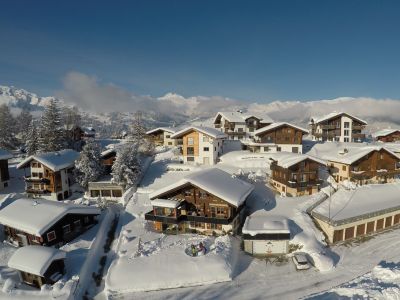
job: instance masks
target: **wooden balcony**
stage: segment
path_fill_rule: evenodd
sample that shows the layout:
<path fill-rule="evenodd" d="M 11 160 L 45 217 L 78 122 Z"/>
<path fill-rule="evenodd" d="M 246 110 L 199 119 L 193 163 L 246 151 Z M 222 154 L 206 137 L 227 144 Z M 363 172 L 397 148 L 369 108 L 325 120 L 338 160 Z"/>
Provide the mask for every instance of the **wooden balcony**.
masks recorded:
<path fill-rule="evenodd" d="M 321 129 L 325 130 L 329 130 L 340 129 L 340 125 L 338 128 L 335 124 L 330 124 L 332 125 L 320 125 Z"/>
<path fill-rule="evenodd" d="M 30 183 L 40 183 L 49 184 L 50 182 L 50 180 L 46 178 L 33 178 L 29 176 L 27 177 L 25 177 L 25 182 Z"/>
<path fill-rule="evenodd" d="M 29 194 L 36 194 L 39 195 L 48 194 L 52 193 L 48 190 L 35 189 L 29 188 L 30 189 L 26 189 L 26 193 Z"/>
<path fill-rule="evenodd" d="M 321 180 L 312 180 L 314 181 L 300 182 L 296 182 L 288 181 L 287 185 L 292 188 L 303 188 L 310 187 L 322 184 L 323 181 Z"/>
<path fill-rule="evenodd" d="M 152 221 L 160 222 L 168 224 L 178 224 L 181 222 L 199 222 L 206 223 L 221 224 L 225 225 L 230 224 L 233 220 L 234 217 L 227 218 L 211 217 L 192 215 L 180 215 L 176 217 L 164 216 L 158 215 L 154 215 L 154 211 L 151 211 L 145 214 L 145 220 Z"/>
<path fill-rule="evenodd" d="M 366 127 L 363 125 L 353 125 L 352 128 L 354 130 L 362 130 Z"/>
<path fill-rule="evenodd" d="M 390 170 L 380 169 L 382 170 L 372 171 L 351 171 L 350 174 L 351 179 L 358 180 L 367 179 L 375 177 L 392 177 L 398 175 L 400 175 L 400 169 Z"/>
<path fill-rule="evenodd" d="M 352 133 L 352 138 L 359 139 L 365 139 L 365 134 L 361 133 Z"/>

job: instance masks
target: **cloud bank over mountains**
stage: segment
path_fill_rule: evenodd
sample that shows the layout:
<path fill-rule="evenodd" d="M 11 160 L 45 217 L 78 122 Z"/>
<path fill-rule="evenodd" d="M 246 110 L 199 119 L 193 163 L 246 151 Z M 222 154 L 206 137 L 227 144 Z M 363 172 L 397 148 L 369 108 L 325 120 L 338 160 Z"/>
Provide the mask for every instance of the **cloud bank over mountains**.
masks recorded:
<path fill-rule="evenodd" d="M 73 104 L 85 111 L 99 113 L 144 111 L 153 114 L 156 120 L 168 115 L 168 120 L 175 120 L 180 121 L 197 119 L 205 120 L 213 117 L 217 111 L 236 110 L 240 109 L 254 114 L 261 113 L 269 114 L 275 120 L 287 121 L 306 126 L 311 117 L 317 117 L 335 111 L 344 111 L 364 119 L 370 123 L 372 129 L 400 126 L 400 99 L 377 99 L 365 97 L 344 97 L 328 100 L 319 100 L 302 102 L 296 101 L 276 101 L 269 103 L 254 103 L 218 96 L 194 96 L 186 98 L 178 94 L 168 93 L 160 97 L 155 97 L 147 95 L 137 95 L 113 84 L 101 82 L 98 78 L 77 72 L 69 72 L 63 80 L 63 89 L 57 92 L 55 96 L 68 104 Z M 53 97 L 41 97 L 21 89 L 0 86 L 0 103 L 7 103 L 20 108 L 27 106 L 32 108 L 36 107 L 40 108 Z"/>

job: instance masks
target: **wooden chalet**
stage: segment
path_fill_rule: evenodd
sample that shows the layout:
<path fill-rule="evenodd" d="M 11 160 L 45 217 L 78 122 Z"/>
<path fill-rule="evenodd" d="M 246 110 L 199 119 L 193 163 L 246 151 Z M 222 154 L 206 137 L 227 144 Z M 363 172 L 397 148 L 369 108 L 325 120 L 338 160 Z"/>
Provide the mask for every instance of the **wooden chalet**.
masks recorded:
<path fill-rule="evenodd" d="M 302 154 L 284 153 L 276 153 L 271 159 L 271 163 L 270 168 L 272 172 L 270 179 L 270 183 L 277 191 L 286 196 L 295 196 L 310 195 L 318 192 L 322 181 L 319 176 L 319 171 L 320 167 L 327 166 L 325 162 L 317 158 Z"/>
<path fill-rule="evenodd" d="M 12 158 L 13 157 L 12 154 L 5 150 L 0 149 L 0 190 L 5 189 L 3 188 L 8 187 L 10 178 L 9 173 L 8 164 L 8 160 Z"/>
<path fill-rule="evenodd" d="M 400 173 L 400 157 L 396 154 L 388 149 L 383 147 L 373 146 L 367 146 L 365 147 L 355 147 L 343 148 L 339 153 L 328 155 L 324 158 L 328 161 L 328 165 L 330 173 L 338 183 L 347 180 L 360 184 L 373 183 L 384 183 L 393 181 Z"/>
<path fill-rule="evenodd" d="M 213 168 L 194 173 L 175 183 L 151 194 L 150 197 L 153 207 L 152 211 L 145 214 L 145 219 L 153 222 L 155 230 L 165 232 L 202 232 L 206 234 L 220 234 L 224 232 L 231 232 L 235 233 L 240 223 L 240 214 L 247 198 L 250 194 L 254 187 L 250 184 L 232 177 L 231 175 L 217 168 Z"/>
<path fill-rule="evenodd" d="M 51 247 L 33 246 L 26 246 L 16 250 L 8 262 L 8 266 L 19 271 L 20 279 L 27 284 L 39 288 L 45 284 L 53 284 L 62 278 L 66 272 L 65 267 L 66 252 Z"/>
<path fill-rule="evenodd" d="M 101 154 L 101 161 L 104 167 L 104 170 L 105 174 L 110 174 L 112 170 L 112 167 L 116 159 L 117 151 L 116 149 L 110 149 L 103 151 Z"/>
<path fill-rule="evenodd" d="M 384 129 L 372 134 L 372 135 L 375 140 L 387 143 L 397 142 L 400 141 L 400 130 L 396 129 Z"/>
<path fill-rule="evenodd" d="M 75 167 L 75 161 L 78 157 L 79 153 L 70 149 L 60 151 L 44 153 L 33 155 L 21 162 L 17 167 L 18 169 L 22 169 L 30 168 L 30 175 L 25 175 L 26 192 L 29 197 L 38 197 L 53 200 L 63 200 L 68 198 L 71 194 L 71 186 L 74 182 L 74 176 L 73 171 Z"/>
<path fill-rule="evenodd" d="M 265 127 L 261 128 L 254 132 L 254 142 L 244 142 L 245 148 L 250 150 L 253 152 L 282 152 L 303 153 L 302 144 L 303 136 L 309 133 L 308 130 L 292 124 L 284 122 L 277 123 L 273 123 Z"/>
<path fill-rule="evenodd" d="M 268 116 L 263 116 L 263 117 L 245 113 L 239 110 L 239 111 L 222 112 L 218 112 L 214 119 L 214 128 L 218 129 L 228 135 L 228 140 L 244 140 L 253 137 L 255 131 L 263 127 L 270 125 L 274 121 Z"/>
<path fill-rule="evenodd" d="M 312 118 L 310 122 L 311 134 L 314 140 L 321 141 L 355 142 L 361 142 L 365 140 L 365 135 L 362 131 L 366 128 L 367 122 L 359 118 L 344 112 L 334 112 L 320 118 Z"/>
<path fill-rule="evenodd" d="M 146 134 L 153 143 L 157 146 L 173 147 L 174 146 L 181 145 L 183 140 L 179 139 L 174 139 L 170 137 L 179 130 L 178 128 L 174 127 L 159 127 L 154 129 L 153 129 L 146 132 Z"/>
<path fill-rule="evenodd" d="M 17 199 L 0 211 L 0 224 L 4 226 L 5 239 L 7 242 L 18 247 L 29 245 L 61 246 L 78 236 L 96 223 L 96 217 L 101 213 L 98 208 L 80 205 L 69 204 L 49 200 L 39 199 L 35 200 L 29 199 Z"/>

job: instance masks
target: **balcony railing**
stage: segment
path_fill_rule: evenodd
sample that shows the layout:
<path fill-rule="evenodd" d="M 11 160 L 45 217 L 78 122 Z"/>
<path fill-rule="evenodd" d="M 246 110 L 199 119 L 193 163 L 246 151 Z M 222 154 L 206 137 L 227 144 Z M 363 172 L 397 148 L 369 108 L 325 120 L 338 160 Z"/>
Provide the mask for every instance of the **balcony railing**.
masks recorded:
<path fill-rule="evenodd" d="M 365 134 L 359 133 L 352 133 L 352 137 L 354 138 L 358 138 L 363 139 L 365 138 Z"/>
<path fill-rule="evenodd" d="M 26 193 L 31 194 L 50 194 L 50 191 L 48 190 L 32 189 L 28 188 L 27 190 L 26 188 Z"/>
<path fill-rule="evenodd" d="M 29 176 L 30 177 L 25 177 L 25 180 L 26 182 L 39 183 L 49 184 L 50 182 L 50 180 L 46 178 L 33 178 Z"/>
<path fill-rule="evenodd" d="M 230 219 L 225 218 L 209 217 L 202 216 L 188 215 L 181 215 L 177 217 L 173 217 L 154 215 L 154 211 L 151 211 L 145 214 L 145 220 L 152 221 L 160 222 L 168 224 L 177 224 L 184 221 L 195 222 L 211 223 L 218 224 L 229 224 L 233 221 L 233 217 L 228 218 Z"/>
<path fill-rule="evenodd" d="M 361 171 L 363 170 L 357 171 L 353 170 L 349 173 L 351 173 L 350 177 L 354 179 L 366 179 L 371 178 L 376 176 L 379 177 L 391 176 L 400 175 L 400 169 L 391 170 L 387 170 L 381 169 L 382 170 L 372 171 Z"/>
<path fill-rule="evenodd" d="M 338 126 L 334 124 L 333 125 L 331 124 L 329 125 L 320 125 L 321 129 L 330 130 L 336 129 L 340 129 L 340 126 L 336 127 Z"/>
<path fill-rule="evenodd" d="M 363 125 L 353 125 L 352 128 L 354 130 L 363 130 L 365 126 Z"/>
<path fill-rule="evenodd" d="M 302 182 L 298 182 L 288 181 L 288 186 L 292 188 L 304 188 L 314 186 L 321 184 L 322 184 L 323 181 L 321 180 L 312 180 L 314 181 Z"/>

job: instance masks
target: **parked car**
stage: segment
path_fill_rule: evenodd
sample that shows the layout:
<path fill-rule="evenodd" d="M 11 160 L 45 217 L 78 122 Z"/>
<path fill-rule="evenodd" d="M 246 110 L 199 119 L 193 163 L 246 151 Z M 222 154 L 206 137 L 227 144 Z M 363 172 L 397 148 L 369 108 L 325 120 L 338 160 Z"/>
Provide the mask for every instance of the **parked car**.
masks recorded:
<path fill-rule="evenodd" d="M 297 270 L 305 270 L 310 268 L 311 267 L 309 262 L 305 254 L 303 253 L 295 253 L 293 256 L 293 261 L 295 265 Z"/>

